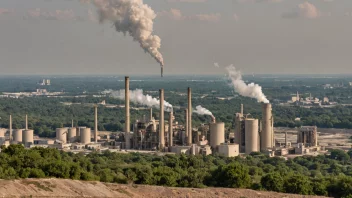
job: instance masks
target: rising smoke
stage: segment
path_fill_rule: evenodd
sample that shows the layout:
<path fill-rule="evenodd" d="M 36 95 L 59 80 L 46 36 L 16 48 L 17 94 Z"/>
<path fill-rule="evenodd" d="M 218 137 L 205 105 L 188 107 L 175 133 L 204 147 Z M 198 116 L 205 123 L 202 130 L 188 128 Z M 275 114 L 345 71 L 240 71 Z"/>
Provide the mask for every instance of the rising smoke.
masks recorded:
<path fill-rule="evenodd" d="M 213 115 L 208 109 L 204 108 L 200 105 L 198 105 L 197 107 L 196 105 L 196 110 L 193 110 L 193 113 L 196 113 L 200 115 Z"/>
<path fill-rule="evenodd" d="M 143 3 L 143 0 L 93 0 L 94 5 L 97 7 L 99 16 L 99 21 L 103 22 L 106 20 L 111 21 L 114 25 L 117 32 L 121 32 L 125 35 L 128 33 L 134 40 L 139 42 L 141 47 L 153 57 L 160 65 L 163 69 L 164 63 L 162 55 L 159 51 L 161 44 L 161 40 L 159 36 L 153 34 L 153 21 L 156 17 L 155 12 L 148 5 Z"/>
<path fill-rule="evenodd" d="M 252 83 L 248 84 L 247 84 L 242 80 L 242 76 L 240 71 L 236 70 L 236 68 L 232 65 L 229 66 L 225 68 L 228 72 L 229 78 L 236 92 L 240 94 L 242 96 L 248 97 L 255 98 L 258 102 L 269 103 L 269 101 L 263 93 L 262 91 L 262 87 L 257 84 Z"/>
<path fill-rule="evenodd" d="M 160 100 L 149 95 L 144 95 L 142 89 L 137 89 L 135 90 L 130 90 L 130 100 L 131 102 L 147 106 L 149 107 L 160 108 Z M 125 90 L 114 91 L 110 90 L 106 90 L 101 93 L 105 94 L 109 94 L 113 97 L 121 100 L 125 100 Z M 164 100 L 164 105 L 165 111 L 169 112 L 172 111 L 173 107 L 171 104 L 165 101 Z"/>

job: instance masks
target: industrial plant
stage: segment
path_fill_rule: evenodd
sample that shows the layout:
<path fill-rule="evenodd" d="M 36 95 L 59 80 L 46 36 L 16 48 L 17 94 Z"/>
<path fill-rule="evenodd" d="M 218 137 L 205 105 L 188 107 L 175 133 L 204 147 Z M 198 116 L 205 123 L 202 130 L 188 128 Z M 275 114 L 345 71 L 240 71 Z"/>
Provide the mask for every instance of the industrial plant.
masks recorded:
<path fill-rule="evenodd" d="M 192 126 L 192 114 L 196 112 L 192 107 L 192 89 L 188 87 L 187 94 L 187 105 L 182 112 L 184 112 L 185 123 L 181 124 L 175 119 L 174 111 L 164 100 L 164 89 L 159 89 L 159 116 L 157 119 L 153 117 L 153 108 L 150 108 L 149 116 L 145 116 L 131 124 L 130 117 L 130 81 L 129 77 L 125 77 L 125 88 L 124 92 L 125 106 L 125 129 L 121 132 L 114 132 L 98 131 L 98 105 L 94 105 L 94 131 L 90 128 L 82 126 L 74 126 L 73 121 L 71 127 L 56 129 L 56 138 L 41 138 L 34 136 L 34 131 L 28 128 L 28 115 L 25 116 L 25 129 L 12 129 L 12 118 L 10 114 L 9 129 L 0 129 L 0 141 L 1 145 L 22 144 L 27 148 L 37 147 L 54 148 L 69 152 L 80 153 L 88 153 L 94 151 L 100 151 L 109 150 L 113 152 L 151 152 L 170 153 L 196 155 L 207 155 L 216 153 L 223 156 L 230 157 L 249 154 L 255 152 L 261 152 L 271 156 L 303 155 L 321 151 L 318 142 L 318 136 L 317 127 L 313 126 L 307 126 L 299 128 L 295 134 L 297 141 L 289 141 L 288 133 L 286 131 L 284 144 L 276 139 L 274 127 L 274 118 L 272 114 L 272 105 L 267 102 L 262 102 L 262 113 L 261 120 L 254 118 L 249 114 L 244 114 L 245 108 L 242 104 L 239 113 L 234 113 L 233 126 L 229 129 L 225 129 L 225 123 L 219 121 L 210 113 L 202 114 L 211 116 L 211 122 L 204 124 L 198 128 Z"/>

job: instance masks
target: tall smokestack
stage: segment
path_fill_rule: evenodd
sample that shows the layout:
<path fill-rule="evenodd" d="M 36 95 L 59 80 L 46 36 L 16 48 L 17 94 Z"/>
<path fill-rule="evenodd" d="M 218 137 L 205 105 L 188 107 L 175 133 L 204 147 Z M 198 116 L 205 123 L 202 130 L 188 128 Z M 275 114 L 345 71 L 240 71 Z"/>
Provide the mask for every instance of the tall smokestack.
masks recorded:
<path fill-rule="evenodd" d="M 26 113 L 25 120 L 25 129 L 28 130 L 28 117 Z"/>
<path fill-rule="evenodd" d="M 192 145 L 192 110 L 191 89 L 192 88 L 188 87 L 188 132 L 187 145 Z"/>
<path fill-rule="evenodd" d="M 160 112 L 159 129 L 159 149 L 163 149 L 165 145 L 165 140 L 164 136 L 165 131 L 164 124 L 164 89 L 160 89 L 159 91 L 160 95 Z"/>
<path fill-rule="evenodd" d="M 129 96 L 129 78 L 127 75 L 125 78 L 125 137 L 126 149 L 130 149 L 130 141 L 129 137 L 130 129 L 130 113 Z"/>
<path fill-rule="evenodd" d="M 98 140 L 97 141 L 98 137 L 97 139 L 98 135 L 98 106 L 96 105 L 94 105 L 95 117 L 94 133 L 94 140 L 96 144 Z"/>
<path fill-rule="evenodd" d="M 241 114 L 242 116 L 244 112 L 244 108 L 242 103 L 241 105 Z"/>
<path fill-rule="evenodd" d="M 11 143 L 12 137 L 12 115 L 10 115 L 9 120 L 9 140 Z"/>
<path fill-rule="evenodd" d="M 273 120 L 272 113 L 272 107 L 270 103 L 263 103 L 262 106 L 262 123 L 261 142 L 261 151 L 265 151 L 273 147 L 273 128 L 272 118 Z"/>
<path fill-rule="evenodd" d="M 173 114 L 172 110 L 169 114 L 169 148 L 171 152 L 171 148 L 173 145 Z"/>
<path fill-rule="evenodd" d="M 185 136 L 188 140 L 188 135 L 189 137 L 188 132 L 188 127 L 189 123 L 187 122 L 189 122 L 188 115 L 189 117 L 188 110 L 186 107 L 185 112 Z M 185 143 L 185 139 L 183 137 L 182 141 L 183 145 Z"/>
<path fill-rule="evenodd" d="M 72 118 L 71 125 L 72 129 L 74 126 L 74 122 Z"/>
<path fill-rule="evenodd" d="M 153 118 L 153 108 L 150 108 L 150 122 Z"/>

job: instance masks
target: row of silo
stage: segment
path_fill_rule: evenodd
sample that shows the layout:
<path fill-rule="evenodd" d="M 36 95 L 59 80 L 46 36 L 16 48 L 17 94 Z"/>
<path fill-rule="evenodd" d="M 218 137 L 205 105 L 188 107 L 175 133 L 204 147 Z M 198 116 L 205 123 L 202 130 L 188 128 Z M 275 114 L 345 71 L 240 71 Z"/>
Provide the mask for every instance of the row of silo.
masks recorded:
<path fill-rule="evenodd" d="M 57 128 L 56 131 L 56 140 L 60 141 L 62 143 L 70 142 L 70 143 L 78 141 L 83 144 L 87 144 L 91 143 L 91 129 L 89 128 L 84 127 L 80 127 L 78 128 Z"/>
<path fill-rule="evenodd" d="M 14 129 L 12 135 L 13 135 L 12 142 L 17 143 L 22 143 L 26 145 L 27 144 L 33 144 L 34 142 L 34 131 L 32 130 Z"/>

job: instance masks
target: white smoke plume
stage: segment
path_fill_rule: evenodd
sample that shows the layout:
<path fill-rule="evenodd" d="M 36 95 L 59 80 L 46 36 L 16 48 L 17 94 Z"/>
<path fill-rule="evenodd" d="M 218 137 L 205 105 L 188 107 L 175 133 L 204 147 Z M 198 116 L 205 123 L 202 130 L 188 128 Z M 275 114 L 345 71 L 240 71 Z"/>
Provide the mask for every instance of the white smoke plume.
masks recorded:
<path fill-rule="evenodd" d="M 149 107 L 160 108 L 160 100 L 149 95 L 144 95 L 142 89 L 137 89 L 135 90 L 130 90 L 129 95 L 130 93 L 130 100 L 131 102 L 147 106 Z M 101 93 L 105 94 L 109 94 L 113 97 L 121 100 L 125 100 L 125 91 L 124 89 L 118 91 L 106 90 Z M 171 104 L 165 101 L 164 100 L 164 105 L 165 111 L 169 112 L 172 111 L 173 107 Z"/>
<path fill-rule="evenodd" d="M 159 50 L 161 46 L 161 40 L 159 36 L 153 34 L 153 21 L 156 17 L 155 12 L 148 5 L 143 3 L 143 0 L 93 0 L 94 5 L 97 7 L 99 16 L 99 21 L 103 22 L 107 20 L 112 22 L 115 27 L 117 32 L 121 32 L 125 35 L 128 33 L 135 41 L 139 42 L 141 47 L 153 57 L 160 65 L 163 69 L 164 64 L 163 57 Z"/>
<path fill-rule="evenodd" d="M 200 115 L 211 115 L 211 116 L 213 115 L 212 112 L 209 111 L 209 110 L 205 108 L 200 105 L 198 105 L 197 107 L 196 105 L 196 110 L 193 110 L 193 113 L 196 113 Z"/>
<path fill-rule="evenodd" d="M 263 93 L 262 91 L 262 87 L 257 84 L 252 83 L 248 84 L 247 84 L 242 80 L 242 76 L 240 71 L 236 70 L 236 68 L 232 65 L 229 66 L 225 68 L 228 72 L 228 76 L 232 83 L 236 92 L 240 94 L 242 96 L 249 97 L 257 99 L 258 102 L 269 103 L 269 101 Z"/>
<path fill-rule="evenodd" d="M 221 66 L 217 63 L 214 63 L 214 66 L 218 68 Z"/>

